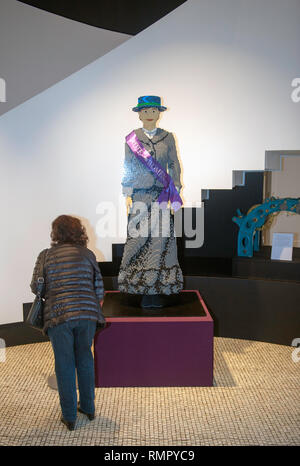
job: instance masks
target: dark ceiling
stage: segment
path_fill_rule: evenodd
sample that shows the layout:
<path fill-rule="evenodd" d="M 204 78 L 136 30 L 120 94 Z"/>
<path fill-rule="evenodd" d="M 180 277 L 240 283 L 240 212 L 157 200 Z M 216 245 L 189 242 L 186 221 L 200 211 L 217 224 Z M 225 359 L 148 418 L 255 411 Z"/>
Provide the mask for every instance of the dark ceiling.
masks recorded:
<path fill-rule="evenodd" d="M 188 0 L 152 0 L 148 1 L 142 0 L 24 0 L 19 0 L 21 2 L 64 17 L 97 27 L 107 29 L 113 31 L 134 35 L 140 32 Z"/>

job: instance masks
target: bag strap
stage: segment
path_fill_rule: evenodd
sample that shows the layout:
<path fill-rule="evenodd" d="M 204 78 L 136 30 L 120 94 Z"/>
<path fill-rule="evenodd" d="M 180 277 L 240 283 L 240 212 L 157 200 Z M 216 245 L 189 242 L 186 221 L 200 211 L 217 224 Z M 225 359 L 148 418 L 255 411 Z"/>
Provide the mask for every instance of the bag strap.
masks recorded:
<path fill-rule="evenodd" d="M 45 279 L 44 278 L 44 269 L 46 258 L 48 253 L 48 249 L 46 249 L 44 254 L 43 257 L 43 267 L 42 265 L 43 276 L 39 276 L 37 279 L 37 295 L 40 296 L 41 296 L 42 292 L 43 292 Z"/>

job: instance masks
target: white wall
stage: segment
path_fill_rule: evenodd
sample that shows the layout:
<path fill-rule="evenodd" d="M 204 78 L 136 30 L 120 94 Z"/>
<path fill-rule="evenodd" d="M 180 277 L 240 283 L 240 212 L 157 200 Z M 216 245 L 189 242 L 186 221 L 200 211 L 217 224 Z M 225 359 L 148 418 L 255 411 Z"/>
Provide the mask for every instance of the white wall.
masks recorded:
<path fill-rule="evenodd" d="M 90 246 L 101 260 L 111 260 L 111 244 L 122 240 L 122 235 L 112 238 L 97 238 L 96 227 L 99 217 L 97 207 L 100 201 L 110 201 L 118 206 L 125 134 L 140 125 L 136 114 L 131 110 L 140 95 L 155 94 L 162 96 L 164 103 L 169 109 L 162 117 L 160 126 L 175 133 L 183 168 L 184 198 L 186 202 L 201 201 L 201 189 L 231 188 L 233 170 L 264 170 L 264 150 L 300 149 L 300 105 L 291 100 L 291 82 L 299 73 L 300 39 L 300 2 L 296 0 L 202 0 L 190 0 L 155 24 L 93 63 L 4 115 L 0 119 L 0 146 L 1 168 L 0 192 L 2 220 L 0 251 L 1 259 L 0 288 L 2 298 L 0 323 L 19 321 L 22 315 L 22 303 L 33 300 L 28 286 L 36 256 L 41 249 L 49 245 L 50 222 L 61 213 L 77 215 L 84 219 L 92 236 Z M 125 212 L 121 207 L 123 222 Z"/>

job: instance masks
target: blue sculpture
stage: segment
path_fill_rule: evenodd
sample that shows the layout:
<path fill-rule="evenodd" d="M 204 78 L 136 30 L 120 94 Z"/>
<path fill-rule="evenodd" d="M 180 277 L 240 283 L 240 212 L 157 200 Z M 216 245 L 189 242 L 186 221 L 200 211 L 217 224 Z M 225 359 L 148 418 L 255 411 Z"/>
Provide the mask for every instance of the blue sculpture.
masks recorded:
<path fill-rule="evenodd" d="M 259 251 L 260 235 L 260 231 L 269 216 L 282 211 L 286 211 L 300 214 L 300 198 L 286 198 L 280 199 L 272 197 L 266 199 L 261 205 L 254 206 L 244 217 L 238 208 L 237 211 L 238 216 L 231 219 L 239 226 L 238 241 L 238 248 L 237 252 L 238 256 L 249 257 L 253 257 L 253 251 Z"/>

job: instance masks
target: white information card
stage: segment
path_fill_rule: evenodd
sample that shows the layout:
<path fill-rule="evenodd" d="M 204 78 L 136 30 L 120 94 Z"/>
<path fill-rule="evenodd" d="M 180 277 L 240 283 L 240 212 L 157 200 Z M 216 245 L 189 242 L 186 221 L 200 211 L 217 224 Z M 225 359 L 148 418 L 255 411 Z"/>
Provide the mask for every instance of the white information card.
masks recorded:
<path fill-rule="evenodd" d="M 294 234 L 290 233 L 273 233 L 272 249 L 271 254 L 271 259 L 278 260 L 285 260 L 290 261 L 292 260 L 293 246 L 293 240 Z"/>

